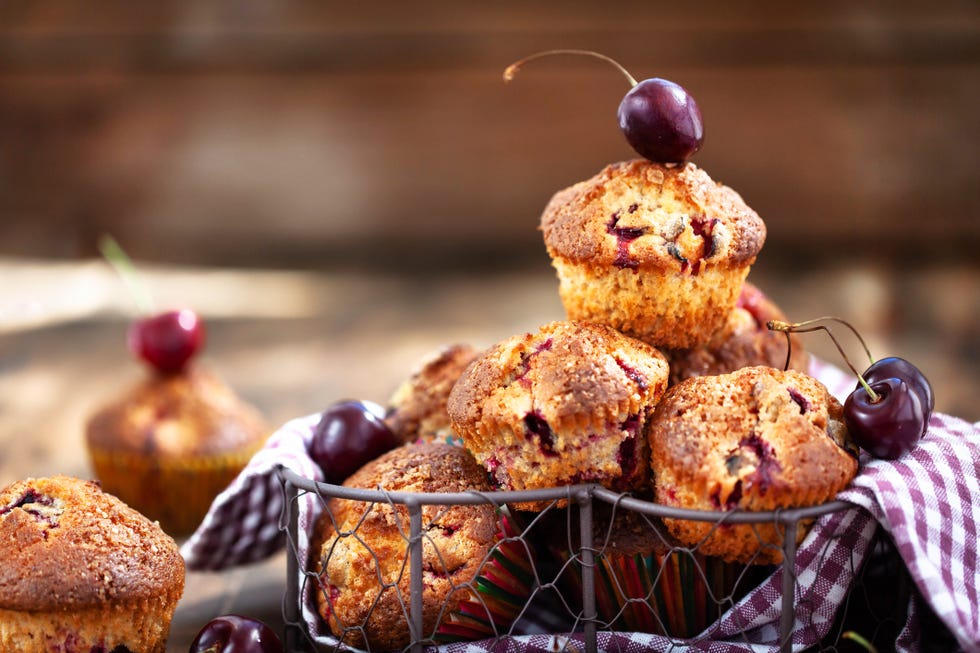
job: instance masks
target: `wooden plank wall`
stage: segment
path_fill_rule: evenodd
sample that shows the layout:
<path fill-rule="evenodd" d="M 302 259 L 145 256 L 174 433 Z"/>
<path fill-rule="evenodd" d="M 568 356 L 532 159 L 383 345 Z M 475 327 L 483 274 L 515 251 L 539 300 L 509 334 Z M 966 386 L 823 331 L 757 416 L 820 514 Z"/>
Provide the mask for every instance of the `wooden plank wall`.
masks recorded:
<path fill-rule="evenodd" d="M 520 264 L 543 257 L 537 226 L 539 212 L 553 192 L 631 154 L 615 123 L 615 110 L 627 84 L 613 69 L 583 57 L 541 60 L 505 86 L 500 73 L 508 63 L 531 52 L 558 47 L 591 48 L 616 57 L 638 77 L 661 76 L 683 83 L 697 98 L 705 115 L 707 141 L 695 162 L 742 193 L 770 225 L 765 260 L 788 264 L 838 257 L 874 257 L 898 264 L 910 260 L 975 260 L 980 234 L 978 119 L 980 94 L 980 5 L 973 0 L 791 3 L 781 2 L 494 2 L 165 2 L 153 3 L 7 0 L 0 5 L 0 255 L 75 258 L 92 255 L 97 234 L 111 231 L 139 258 L 169 262 L 326 268 L 349 264 L 404 271 Z"/>

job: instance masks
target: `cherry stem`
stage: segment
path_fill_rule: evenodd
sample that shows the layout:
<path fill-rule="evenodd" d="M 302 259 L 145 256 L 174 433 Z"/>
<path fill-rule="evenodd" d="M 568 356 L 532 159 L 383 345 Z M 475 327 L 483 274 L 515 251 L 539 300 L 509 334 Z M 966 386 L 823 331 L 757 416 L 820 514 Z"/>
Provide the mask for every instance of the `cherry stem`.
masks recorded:
<path fill-rule="evenodd" d="M 876 647 L 864 637 L 853 631 L 848 630 L 841 634 L 841 639 L 848 639 L 857 643 L 870 653 L 877 653 Z"/>
<path fill-rule="evenodd" d="M 634 78 L 623 66 L 613 59 L 605 55 L 590 50 L 576 49 L 556 49 L 540 52 L 530 55 L 511 64 L 504 70 L 503 77 L 504 81 L 508 82 L 512 81 L 522 66 L 531 61 L 542 57 L 567 54 L 589 56 L 600 59 L 609 63 L 618 69 L 627 79 L 632 87 L 636 86 L 638 82 Z"/>
<path fill-rule="evenodd" d="M 823 330 L 828 334 L 844 361 L 857 378 L 860 384 L 868 394 L 872 403 L 880 402 L 880 395 L 875 392 L 850 361 L 843 348 L 831 329 L 827 325 L 818 323 L 827 320 L 835 321 L 845 325 L 856 335 L 864 348 L 866 354 L 871 358 L 870 353 L 864 340 L 850 324 L 840 318 L 830 317 L 822 317 L 793 324 L 778 320 L 770 320 L 766 326 L 771 330 L 780 331 L 786 334 L 788 341 L 789 333 L 799 333 Z"/>
<path fill-rule="evenodd" d="M 112 266 L 126 286 L 128 291 L 141 314 L 148 315 L 155 311 L 154 303 L 150 294 L 139 279 L 132 261 L 115 239 L 108 235 L 103 235 L 98 242 L 98 248 L 107 262 Z"/>

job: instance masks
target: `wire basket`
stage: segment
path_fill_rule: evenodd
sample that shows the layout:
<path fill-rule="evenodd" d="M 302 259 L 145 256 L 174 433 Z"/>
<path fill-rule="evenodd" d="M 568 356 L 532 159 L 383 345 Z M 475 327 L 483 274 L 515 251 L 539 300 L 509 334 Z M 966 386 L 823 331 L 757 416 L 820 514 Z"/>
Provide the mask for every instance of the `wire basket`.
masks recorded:
<path fill-rule="evenodd" d="M 509 524 L 483 562 L 487 565 L 507 547 L 530 552 L 523 573 L 527 579 L 527 595 L 511 622 L 488 621 L 484 650 L 519 650 L 508 645 L 528 632 L 551 633 L 547 650 L 594 653 L 628 646 L 618 635 L 640 626 L 643 631 L 657 635 L 657 650 L 674 650 L 705 642 L 701 628 L 729 609 L 761 580 L 781 566 L 777 650 L 793 651 L 793 632 L 799 630 L 797 578 L 794 572 L 799 530 L 819 517 L 851 508 L 850 504 L 836 500 L 819 506 L 767 512 L 715 512 L 681 509 L 653 503 L 592 485 L 512 492 L 413 493 L 358 489 L 314 482 L 281 467 L 279 476 L 285 496 L 281 525 L 287 540 L 287 581 L 283 607 L 286 651 L 373 650 L 363 643 L 353 646 L 344 639 L 313 637 L 308 626 L 309 608 L 304 615 L 304 603 L 323 590 L 315 566 L 300 552 L 310 533 L 300 531 L 300 498 L 313 499 L 329 518 L 328 502 L 334 499 L 362 502 L 370 509 L 388 510 L 403 518 L 405 592 L 393 585 L 384 590 L 395 593 L 411 639 L 403 649 L 418 652 L 445 642 L 444 618 L 448 618 L 449 608 L 440 612 L 436 625 L 423 623 L 424 548 L 433 546 L 428 533 L 441 512 L 455 506 L 491 506 L 509 516 Z M 905 621 L 911 588 L 907 573 L 880 532 L 872 553 L 855 573 L 854 587 L 813 650 L 850 650 L 841 635 L 852 627 L 871 641 L 892 642 Z M 711 531 L 745 525 L 759 533 L 761 550 L 767 559 L 782 558 L 778 565 L 731 565 L 699 554 L 698 547 L 683 547 L 673 543 L 664 527 L 665 518 L 709 523 Z M 612 524 L 611 514 L 627 515 L 662 541 L 668 550 L 653 561 L 645 557 L 642 588 L 630 588 L 636 577 L 616 574 L 622 562 L 610 550 L 606 524 Z M 466 583 L 456 589 L 472 597 L 490 613 L 494 612 L 476 586 Z M 533 513 L 514 513 L 508 506 L 531 503 L 545 507 Z M 668 583 L 682 580 L 686 588 L 679 594 L 670 594 Z M 368 546 L 355 530 L 342 534 Z M 884 579 L 885 592 L 871 585 Z M 359 632 L 360 624 L 347 624 L 351 632 Z"/>

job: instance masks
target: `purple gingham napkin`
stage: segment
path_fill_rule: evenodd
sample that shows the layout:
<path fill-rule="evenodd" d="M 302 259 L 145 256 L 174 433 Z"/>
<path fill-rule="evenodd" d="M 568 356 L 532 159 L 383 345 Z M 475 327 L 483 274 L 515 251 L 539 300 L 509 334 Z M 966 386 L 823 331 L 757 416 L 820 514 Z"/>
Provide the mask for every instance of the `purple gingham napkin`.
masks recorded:
<path fill-rule="evenodd" d="M 898 461 L 863 459 L 860 474 L 839 498 L 855 504 L 854 508 L 820 517 L 798 549 L 796 561 L 795 626 L 792 637 L 794 651 L 806 649 L 826 637 L 857 573 L 870 552 L 874 532 L 879 524 L 890 534 L 919 591 L 965 651 L 980 652 L 980 562 L 977 557 L 980 487 L 980 423 L 971 424 L 948 415 L 934 414 L 921 445 Z M 217 570 L 255 562 L 282 550 L 286 540 L 279 527 L 283 493 L 275 470 L 280 464 L 309 479 L 322 480 L 321 471 L 306 453 L 318 414 L 292 420 L 279 429 L 226 490 L 216 498 L 201 525 L 181 549 L 190 570 Z M 725 653 L 778 650 L 782 578 L 781 567 L 700 635 L 686 644 L 687 650 Z M 505 646 L 493 640 L 452 644 L 440 648 L 447 653 L 477 653 L 500 649 L 527 653 L 581 648 L 581 635 L 542 634 L 547 617 L 520 624 L 525 634 L 510 638 Z M 652 634 L 599 632 L 599 650 L 631 652 L 671 649 L 671 641 Z M 854 388 L 854 379 L 831 366 L 814 360 L 810 372 L 841 400 Z M 302 561 L 307 557 L 309 531 L 321 506 L 313 495 L 301 495 L 298 509 L 301 526 L 296 550 Z M 311 635 L 319 642 L 330 644 L 307 591 L 302 611 Z M 910 618 L 896 644 L 897 651 L 917 651 L 917 624 Z"/>
<path fill-rule="evenodd" d="M 262 449 L 254 455 L 246 467 L 226 489 L 216 497 L 201 524 L 181 548 L 187 567 L 193 570 L 221 570 L 262 560 L 281 550 L 285 544 L 285 535 L 280 528 L 280 517 L 283 506 L 283 490 L 276 472 L 280 464 L 304 477 L 316 481 L 324 480 L 320 468 L 309 456 L 308 447 L 314 428 L 319 420 L 319 414 L 293 419 L 272 434 Z M 301 513 L 312 519 L 315 503 L 312 497 L 301 497 Z"/>

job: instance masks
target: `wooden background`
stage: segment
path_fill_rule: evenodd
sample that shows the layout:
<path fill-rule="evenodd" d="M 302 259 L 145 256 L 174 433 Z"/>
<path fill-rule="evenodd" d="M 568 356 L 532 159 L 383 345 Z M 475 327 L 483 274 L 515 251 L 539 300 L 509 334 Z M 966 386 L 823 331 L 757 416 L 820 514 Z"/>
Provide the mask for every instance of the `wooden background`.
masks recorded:
<path fill-rule="evenodd" d="M 598 170 L 608 162 L 633 156 L 615 124 L 615 109 L 628 86 L 616 70 L 590 58 L 539 60 L 506 86 L 500 76 L 507 63 L 533 52 L 556 47 L 592 48 L 617 58 L 638 78 L 663 76 L 683 84 L 697 97 L 705 117 L 707 141 L 695 162 L 742 193 L 769 224 L 770 238 L 762 260 L 767 265 L 796 265 L 841 257 L 905 266 L 934 261 L 975 260 L 980 237 L 977 140 L 980 103 L 980 10 L 974 0 L 926 2 L 715 2 L 364 3 L 300 2 L 151 3 L 3 2 L 0 15 L 0 254 L 67 258 L 93 255 L 96 235 L 112 231 L 135 255 L 146 260 L 229 265 L 322 268 L 356 265 L 403 272 L 520 265 L 541 256 L 537 216 L 553 192 Z"/>

